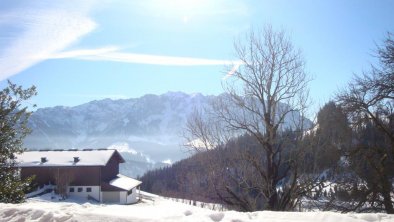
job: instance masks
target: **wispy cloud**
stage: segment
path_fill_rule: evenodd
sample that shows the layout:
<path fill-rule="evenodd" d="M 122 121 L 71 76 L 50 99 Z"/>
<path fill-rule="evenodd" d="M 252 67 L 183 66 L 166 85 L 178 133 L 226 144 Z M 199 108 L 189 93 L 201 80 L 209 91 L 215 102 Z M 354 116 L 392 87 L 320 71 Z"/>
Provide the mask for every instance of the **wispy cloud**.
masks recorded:
<path fill-rule="evenodd" d="M 6 40 L 7 44 L 0 45 L 0 81 L 20 72 L 48 58 L 53 54 L 62 50 L 76 41 L 83 36 L 95 29 L 96 25 L 94 21 L 87 16 L 86 7 L 79 7 L 76 5 L 61 8 L 52 6 L 44 7 L 40 4 L 38 8 L 30 7 L 20 8 L 11 10 L 5 13 L 0 13 L 0 40 Z"/>
<path fill-rule="evenodd" d="M 52 59 L 69 58 L 94 61 L 108 61 L 128 63 L 159 65 L 184 66 L 190 66 L 213 65 L 226 65 L 233 64 L 235 61 L 226 60 L 208 59 L 202 58 L 182 57 L 155 55 L 123 52 L 119 51 L 117 47 L 111 46 L 113 47 L 107 47 L 95 49 L 76 50 L 63 52 L 56 54 L 51 56 Z"/>
<path fill-rule="evenodd" d="M 56 59 L 75 58 L 81 58 L 93 56 L 96 56 L 108 53 L 115 52 L 119 50 L 119 48 L 115 46 L 107 46 L 109 47 L 105 47 L 94 49 L 82 49 L 76 50 L 64 51 L 57 53 L 53 54 L 49 57 L 45 58 L 46 59 Z"/>
<path fill-rule="evenodd" d="M 125 52 L 116 46 L 111 46 L 93 49 L 64 50 L 95 29 L 97 25 L 89 16 L 89 11 L 93 2 L 88 0 L 88 3 L 72 0 L 62 5 L 58 5 L 44 0 L 45 2 L 41 4 L 27 6 L 10 10 L 5 13 L 0 13 L 0 81 L 18 73 L 38 63 L 48 59 L 76 59 L 94 61 L 107 61 L 129 63 L 158 65 L 183 66 L 234 65 L 238 68 L 239 61 L 215 59 L 185 57 L 162 55 L 143 54 L 139 53 Z"/>
<path fill-rule="evenodd" d="M 52 55 L 49 59 L 64 59 L 68 58 L 73 59 L 77 59 L 95 61 L 107 61 L 127 63 L 144 64 L 157 65 L 180 66 L 199 66 L 222 65 L 228 65 L 233 66 L 231 70 L 222 78 L 225 80 L 233 75 L 239 68 L 244 62 L 237 60 L 222 60 L 201 58 L 181 57 L 168 56 L 156 55 L 133 53 L 128 53 L 119 51 L 119 48 L 115 46 L 109 46 L 107 47 L 100 48 L 94 49 L 85 49 L 68 51 L 62 52 Z"/>
<path fill-rule="evenodd" d="M 182 57 L 164 56 L 143 54 L 129 53 L 114 52 L 100 55 L 92 56 L 87 56 L 81 57 L 82 59 L 95 60 L 101 60 L 122 62 L 143 64 L 162 65 L 186 66 L 212 65 L 219 65 L 232 64 L 234 61 L 225 60 L 221 60 L 198 58 Z"/>

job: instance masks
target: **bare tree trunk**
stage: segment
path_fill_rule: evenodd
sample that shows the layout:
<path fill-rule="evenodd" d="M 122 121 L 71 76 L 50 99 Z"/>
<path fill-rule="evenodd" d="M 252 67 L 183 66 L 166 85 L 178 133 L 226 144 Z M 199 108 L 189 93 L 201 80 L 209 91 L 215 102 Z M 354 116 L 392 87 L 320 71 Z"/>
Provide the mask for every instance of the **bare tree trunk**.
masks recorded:
<path fill-rule="evenodd" d="M 56 189 L 58 194 L 64 199 L 68 198 L 67 197 L 67 189 L 70 184 L 74 179 L 74 174 L 70 168 L 57 168 L 57 169 L 54 176 L 55 176 Z"/>

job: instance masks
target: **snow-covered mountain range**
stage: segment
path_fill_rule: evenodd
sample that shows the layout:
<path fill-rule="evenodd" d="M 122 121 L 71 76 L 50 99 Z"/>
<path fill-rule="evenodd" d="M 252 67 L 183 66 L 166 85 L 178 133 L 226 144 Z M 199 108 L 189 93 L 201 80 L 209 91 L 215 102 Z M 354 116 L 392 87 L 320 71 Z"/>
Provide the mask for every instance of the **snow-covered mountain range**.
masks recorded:
<path fill-rule="evenodd" d="M 33 131 L 25 140 L 25 146 L 29 149 L 66 149 L 75 148 L 79 149 L 88 148 L 117 148 L 126 159 L 126 163 L 121 165 L 121 172 L 130 176 L 142 175 L 147 170 L 168 164 L 186 157 L 188 153 L 183 141 L 182 132 L 188 117 L 195 109 L 202 109 L 218 96 L 205 96 L 201 94 L 187 94 L 180 92 L 169 92 L 161 95 L 148 94 L 139 98 L 116 100 L 107 99 L 89 102 L 75 107 L 68 107 L 60 106 L 49 108 L 42 108 L 33 113 L 30 119 L 29 126 Z"/>
<path fill-rule="evenodd" d="M 117 148 L 127 160 L 127 164 L 123 164 L 123 171 L 132 171 L 131 176 L 140 175 L 149 169 L 176 161 L 187 156 L 187 150 L 182 146 L 183 142 L 182 133 L 187 118 L 195 108 L 205 106 L 213 96 L 204 96 L 200 94 L 187 94 L 180 92 L 169 92 L 161 95 L 148 95 L 138 98 L 115 100 L 108 99 L 93 101 L 74 107 L 67 107 L 61 106 L 39 109 L 31 116 L 29 124 L 33 131 L 25 140 L 25 146 L 29 149 L 66 149 L 75 148 L 79 149 L 86 148 Z"/>

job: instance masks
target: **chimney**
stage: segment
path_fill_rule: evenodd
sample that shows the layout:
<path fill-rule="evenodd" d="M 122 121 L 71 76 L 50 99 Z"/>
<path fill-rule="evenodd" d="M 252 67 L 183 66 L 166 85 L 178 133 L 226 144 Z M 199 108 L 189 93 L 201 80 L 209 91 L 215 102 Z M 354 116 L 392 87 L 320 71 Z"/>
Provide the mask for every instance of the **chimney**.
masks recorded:
<path fill-rule="evenodd" d="M 41 163 L 43 163 L 47 162 L 47 158 L 45 157 L 41 157 Z"/>
<path fill-rule="evenodd" d="M 76 163 L 80 161 L 79 157 L 73 157 L 74 159 L 74 163 Z"/>

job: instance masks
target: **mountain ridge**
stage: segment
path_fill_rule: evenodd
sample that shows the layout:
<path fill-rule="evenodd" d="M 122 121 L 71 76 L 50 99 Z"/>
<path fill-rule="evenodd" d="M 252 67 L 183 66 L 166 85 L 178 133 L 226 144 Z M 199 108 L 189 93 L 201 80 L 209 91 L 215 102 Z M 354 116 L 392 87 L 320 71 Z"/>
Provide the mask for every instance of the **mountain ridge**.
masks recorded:
<path fill-rule="evenodd" d="M 130 176 L 142 175 L 145 170 L 164 165 L 185 158 L 187 154 L 182 146 L 184 143 L 181 134 L 187 118 L 195 107 L 200 108 L 208 104 L 210 98 L 214 98 L 216 96 L 205 96 L 200 93 L 188 94 L 181 92 L 169 92 L 160 95 L 148 94 L 138 98 L 122 99 L 109 99 L 95 100 L 75 106 L 58 106 L 38 109 L 32 114 L 28 126 L 34 131 L 25 138 L 25 146 L 29 149 L 64 149 L 77 148 L 75 149 L 106 147 L 120 148 L 122 153 L 127 156 L 127 162 L 132 162 L 138 169 L 127 164 L 124 168 L 134 172 Z M 131 150 L 136 152 L 127 152 Z"/>
<path fill-rule="evenodd" d="M 182 92 L 170 92 L 161 95 L 147 94 L 138 98 L 122 99 L 107 99 L 97 100 L 71 107 L 59 106 L 37 109 L 30 118 L 28 125 L 33 131 L 24 141 L 27 149 L 67 149 L 74 148 L 78 149 L 89 148 L 122 147 L 122 152 L 127 152 L 127 149 L 136 151 L 127 153 L 128 160 L 141 162 L 148 169 L 161 166 L 163 162 L 169 163 L 177 161 L 188 156 L 187 150 L 183 147 L 185 143 L 182 133 L 188 117 L 195 109 L 202 110 L 210 104 L 214 99 L 227 95 L 223 93 L 217 96 L 198 93 L 189 94 Z M 143 167 L 135 171 L 140 175 L 144 171 Z M 134 172 L 127 175 L 136 176 Z M 139 157 L 144 155 L 145 161 Z M 131 165 L 124 168 L 132 169 Z"/>

